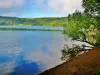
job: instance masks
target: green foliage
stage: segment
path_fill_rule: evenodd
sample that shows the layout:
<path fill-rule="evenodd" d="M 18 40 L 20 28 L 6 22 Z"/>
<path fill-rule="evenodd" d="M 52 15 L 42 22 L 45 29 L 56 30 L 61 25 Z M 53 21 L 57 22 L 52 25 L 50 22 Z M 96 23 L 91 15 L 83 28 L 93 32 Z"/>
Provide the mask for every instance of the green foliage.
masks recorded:
<path fill-rule="evenodd" d="M 100 75 L 100 70 L 98 70 L 93 74 L 96 75 Z"/>
<path fill-rule="evenodd" d="M 24 18 L 10 17 L 4 17 L 0 16 L 0 25 L 13 25 L 13 26 L 17 25 L 18 27 L 18 25 L 25 26 L 29 25 L 32 26 L 64 26 L 66 24 L 67 18 L 68 17 L 56 18 L 51 17 L 53 18 Z"/>
<path fill-rule="evenodd" d="M 92 16 L 86 13 L 82 13 L 77 11 L 71 15 L 68 16 L 68 21 L 66 26 L 64 26 L 64 30 L 63 33 L 70 38 L 72 38 L 72 40 L 75 40 L 88 43 L 89 44 L 96 47 L 100 46 L 100 32 L 99 27 L 100 29 L 100 22 L 99 24 L 97 16 L 96 19 Z"/>
<path fill-rule="evenodd" d="M 64 24 L 64 29 L 63 31 L 64 35 L 65 35 L 73 40 L 84 42 L 89 44 L 93 46 L 94 47 L 100 47 L 100 1 L 98 0 L 83 0 L 83 7 L 85 8 L 85 12 L 82 13 L 77 11 L 75 13 L 71 14 L 68 15 L 68 20 L 66 24 L 65 26 Z M 62 52 L 62 56 L 61 59 L 63 60 L 67 60 L 73 57 L 78 55 L 81 51 L 79 50 L 82 50 L 80 46 L 76 45 L 77 46 L 72 46 L 72 48 L 70 48 L 67 46 L 65 46 L 63 50 L 60 52 Z M 99 75 L 100 73 L 100 71 L 98 71 L 97 70 L 96 75 Z"/>
<path fill-rule="evenodd" d="M 93 15 L 97 15 L 97 13 L 100 17 L 100 1 L 98 0 L 83 0 L 83 7 L 85 8 L 85 12 Z"/>
<path fill-rule="evenodd" d="M 81 51 L 79 50 L 81 49 L 80 46 L 76 45 L 73 45 L 72 48 L 69 48 L 67 44 L 67 47 L 66 44 L 62 50 L 61 49 L 62 55 L 61 60 L 64 60 L 62 61 L 67 60 L 68 60 L 73 57 L 77 56 Z"/>

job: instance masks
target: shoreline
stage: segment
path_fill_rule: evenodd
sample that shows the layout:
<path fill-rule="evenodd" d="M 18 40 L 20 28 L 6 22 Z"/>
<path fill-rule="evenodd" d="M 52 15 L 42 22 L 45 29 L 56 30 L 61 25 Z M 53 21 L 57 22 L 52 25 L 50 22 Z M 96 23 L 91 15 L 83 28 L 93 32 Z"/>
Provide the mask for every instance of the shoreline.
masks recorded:
<path fill-rule="evenodd" d="M 71 59 L 70 60 L 63 63 L 55 67 L 40 73 L 40 74 L 37 75 L 80 75 L 84 74 L 87 75 L 91 75 L 97 71 L 98 70 L 100 70 L 100 54 L 99 56 L 100 52 L 100 48 L 94 48 L 94 49 L 88 52 L 86 52 L 78 56 Z"/>

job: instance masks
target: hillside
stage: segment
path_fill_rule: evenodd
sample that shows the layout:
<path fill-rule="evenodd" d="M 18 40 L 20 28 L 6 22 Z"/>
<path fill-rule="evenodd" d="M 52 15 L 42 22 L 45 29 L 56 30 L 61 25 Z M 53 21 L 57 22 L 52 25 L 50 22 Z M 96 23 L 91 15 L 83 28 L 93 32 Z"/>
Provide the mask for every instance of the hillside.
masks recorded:
<path fill-rule="evenodd" d="M 97 49 L 94 49 L 88 52 L 74 58 L 73 58 L 69 61 L 62 64 L 58 66 L 43 72 L 43 73 L 38 74 L 41 75 L 96 75 L 94 73 L 98 70 L 100 70 L 100 48 L 95 48 Z M 100 75 L 100 73 L 98 74 L 99 75 Z"/>
<path fill-rule="evenodd" d="M 0 25 L 14 25 L 12 26 L 17 25 L 23 25 L 21 26 L 25 25 L 23 26 L 28 25 L 35 26 L 33 25 L 46 26 L 64 26 L 67 22 L 67 17 L 60 17 L 62 18 L 57 17 L 53 17 L 49 18 L 51 17 L 45 18 L 22 18 L 12 17 L 8 17 L 0 16 Z"/>

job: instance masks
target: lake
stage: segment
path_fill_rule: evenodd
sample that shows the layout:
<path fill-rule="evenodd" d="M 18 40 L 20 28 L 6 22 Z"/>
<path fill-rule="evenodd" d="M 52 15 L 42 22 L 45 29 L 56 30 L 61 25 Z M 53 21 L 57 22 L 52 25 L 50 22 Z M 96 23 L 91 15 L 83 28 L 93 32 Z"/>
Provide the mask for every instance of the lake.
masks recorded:
<path fill-rule="evenodd" d="M 36 26 L 25 26 L 23 27 L 27 29 L 28 28 L 37 29 L 36 31 L 18 30 L 17 31 L 11 30 L 0 30 L 0 75 L 35 75 L 45 70 L 55 66 L 61 63 L 62 63 L 61 59 L 61 50 L 66 42 L 63 35 L 61 31 L 47 31 L 37 30 L 40 29 L 62 30 L 64 28 L 60 27 L 52 27 Z M 0 28 L 23 28 L 22 26 L 0 26 Z M 71 41 L 67 41 L 68 44 Z"/>

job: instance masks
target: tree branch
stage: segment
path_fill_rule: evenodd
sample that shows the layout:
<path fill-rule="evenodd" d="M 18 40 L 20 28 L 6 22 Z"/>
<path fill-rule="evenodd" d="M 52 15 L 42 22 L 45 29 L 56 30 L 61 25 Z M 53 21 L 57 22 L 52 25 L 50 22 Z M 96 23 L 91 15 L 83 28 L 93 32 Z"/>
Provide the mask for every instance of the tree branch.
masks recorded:
<path fill-rule="evenodd" d="M 77 39 L 76 41 L 84 42 L 89 44 L 95 47 L 96 45 L 85 40 L 81 39 Z"/>

